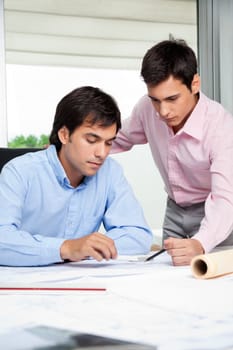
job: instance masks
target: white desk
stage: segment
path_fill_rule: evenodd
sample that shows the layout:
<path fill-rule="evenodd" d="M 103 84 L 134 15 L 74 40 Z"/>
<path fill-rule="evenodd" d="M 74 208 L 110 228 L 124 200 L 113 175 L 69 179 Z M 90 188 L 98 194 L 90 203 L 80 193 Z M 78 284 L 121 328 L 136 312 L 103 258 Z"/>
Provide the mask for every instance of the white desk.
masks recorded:
<path fill-rule="evenodd" d="M 27 326 L 40 325 L 63 328 L 69 330 L 93 333 L 156 345 L 158 350 L 182 350 L 229 349 L 233 348 L 233 274 L 210 280 L 197 280 L 192 276 L 190 267 L 173 267 L 168 256 L 164 253 L 153 261 L 147 262 L 130 262 L 96 263 L 92 261 L 33 268 L 16 268 L 0 267 L 1 284 L 8 283 L 46 282 L 50 286 L 61 282 L 73 285 L 78 283 L 102 286 L 107 288 L 107 292 L 44 292 L 40 291 L 22 292 L 0 292 L 0 346 L 5 333 L 17 334 L 17 330 Z M 20 341 L 14 340 L 17 347 L 10 348 L 10 338 L 8 347 L 3 350 L 28 350 L 20 347 Z"/>

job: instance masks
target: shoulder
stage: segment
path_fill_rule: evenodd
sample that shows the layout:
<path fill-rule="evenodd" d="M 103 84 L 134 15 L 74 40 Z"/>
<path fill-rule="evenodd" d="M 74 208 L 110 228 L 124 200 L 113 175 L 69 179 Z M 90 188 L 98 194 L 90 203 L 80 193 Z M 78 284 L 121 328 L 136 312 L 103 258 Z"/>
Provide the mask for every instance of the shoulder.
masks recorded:
<path fill-rule="evenodd" d="M 144 111 L 145 110 L 150 110 L 148 111 L 154 110 L 153 106 L 149 97 L 147 96 L 149 95 L 145 95 L 141 97 L 135 105 L 134 110 Z"/>
<path fill-rule="evenodd" d="M 233 136 L 232 138 L 233 130 L 233 117 L 231 113 L 225 109 L 223 105 L 218 102 L 211 99 L 203 95 L 202 97 L 205 107 L 205 112 L 203 116 L 204 120 L 203 125 L 203 134 L 205 141 L 211 145 L 217 150 L 220 151 L 222 147 L 232 149 L 233 145 Z"/>
<path fill-rule="evenodd" d="M 148 95 L 143 95 L 135 105 L 132 111 L 130 118 L 123 120 L 123 125 L 129 123 L 141 123 L 143 126 L 145 122 L 146 123 L 150 122 L 155 119 L 157 119 L 158 115 Z"/>
<path fill-rule="evenodd" d="M 19 156 L 9 161 L 3 168 L 0 175 L 0 183 L 3 188 L 10 188 L 14 191 L 27 191 L 29 187 L 36 186 L 36 184 L 41 183 L 50 179 L 51 177 L 51 173 L 49 170 L 46 159 L 46 150 L 42 150 L 42 151 L 27 153 L 21 156 Z"/>
<path fill-rule="evenodd" d="M 3 171 L 13 171 L 22 175 L 23 176 L 28 176 L 28 175 L 39 171 L 39 168 L 44 168 L 45 164 L 47 160 L 46 150 L 39 150 L 41 151 L 30 152 L 26 153 L 23 155 L 18 156 L 12 159 L 4 165 Z"/>
<path fill-rule="evenodd" d="M 203 94 L 201 94 L 202 104 L 205 105 L 206 116 L 210 118 L 210 120 L 214 120 L 221 122 L 228 120 L 233 126 L 233 117 L 231 113 L 220 103 L 216 101 L 209 98 Z"/>

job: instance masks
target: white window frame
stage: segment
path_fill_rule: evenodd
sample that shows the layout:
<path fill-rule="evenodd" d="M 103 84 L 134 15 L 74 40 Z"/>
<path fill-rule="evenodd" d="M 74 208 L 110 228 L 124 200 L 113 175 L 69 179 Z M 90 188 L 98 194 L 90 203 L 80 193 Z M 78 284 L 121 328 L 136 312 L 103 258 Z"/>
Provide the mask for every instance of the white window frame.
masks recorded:
<path fill-rule="evenodd" d="M 0 0 L 0 147 L 6 147 L 7 145 L 7 111 L 6 90 L 6 75 L 5 54 L 5 41 L 4 20 L 4 1 Z"/>

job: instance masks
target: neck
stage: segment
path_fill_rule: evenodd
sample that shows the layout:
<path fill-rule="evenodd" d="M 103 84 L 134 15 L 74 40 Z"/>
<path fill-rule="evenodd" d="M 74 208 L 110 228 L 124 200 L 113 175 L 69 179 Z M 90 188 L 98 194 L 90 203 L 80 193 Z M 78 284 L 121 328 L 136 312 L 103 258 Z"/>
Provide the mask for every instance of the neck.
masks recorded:
<path fill-rule="evenodd" d="M 68 179 L 69 179 L 71 186 L 75 188 L 79 186 L 83 180 L 84 178 L 84 176 L 78 173 L 77 169 L 73 168 L 72 166 L 67 160 L 62 151 L 61 149 L 58 153 L 58 157 L 65 172 Z"/>
<path fill-rule="evenodd" d="M 199 99 L 199 91 L 198 93 L 194 95 L 194 103 L 191 109 L 187 115 L 179 125 L 172 127 L 174 134 L 175 134 L 181 129 L 182 129 L 188 119 L 192 113 L 196 106 Z"/>

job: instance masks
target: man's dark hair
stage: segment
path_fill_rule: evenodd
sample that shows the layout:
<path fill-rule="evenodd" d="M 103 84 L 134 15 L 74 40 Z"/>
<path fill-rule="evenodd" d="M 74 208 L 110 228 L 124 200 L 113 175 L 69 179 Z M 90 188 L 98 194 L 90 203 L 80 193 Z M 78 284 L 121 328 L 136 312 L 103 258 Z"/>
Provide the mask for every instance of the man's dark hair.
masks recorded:
<path fill-rule="evenodd" d="M 52 130 L 49 138 L 50 144 L 54 144 L 58 152 L 62 146 L 58 136 L 58 131 L 64 126 L 69 130 L 70 136 L 74 131 L 74 130 L 85 122 L 87 122 L 91 125 L 97 124 L 103 127 L 107 127 L 116 124 L 116 133 L 121 127 L 121 116 L 117 104 L 113 98 L 98 88 L 89 86 L 83 86 L 72 91 L 64 97 L 62 99 L 57 106 Z"/>
<path fill-rule="evenodd" d="M 148 50 L 143 58 L 141 70 L 141 75 L 143 79 L 146 84 L 151 86 L 155 86 L 162 82 L 166 80 L 171 76 L 179 80 L 184 84 L 191 90 L 191 84 L 194 76 L 197 72 L 197 60 L 194 51 L 188 46 L 184 40 L 177 40 L 173 39 L 163 41 L 157 44 Z"/>

